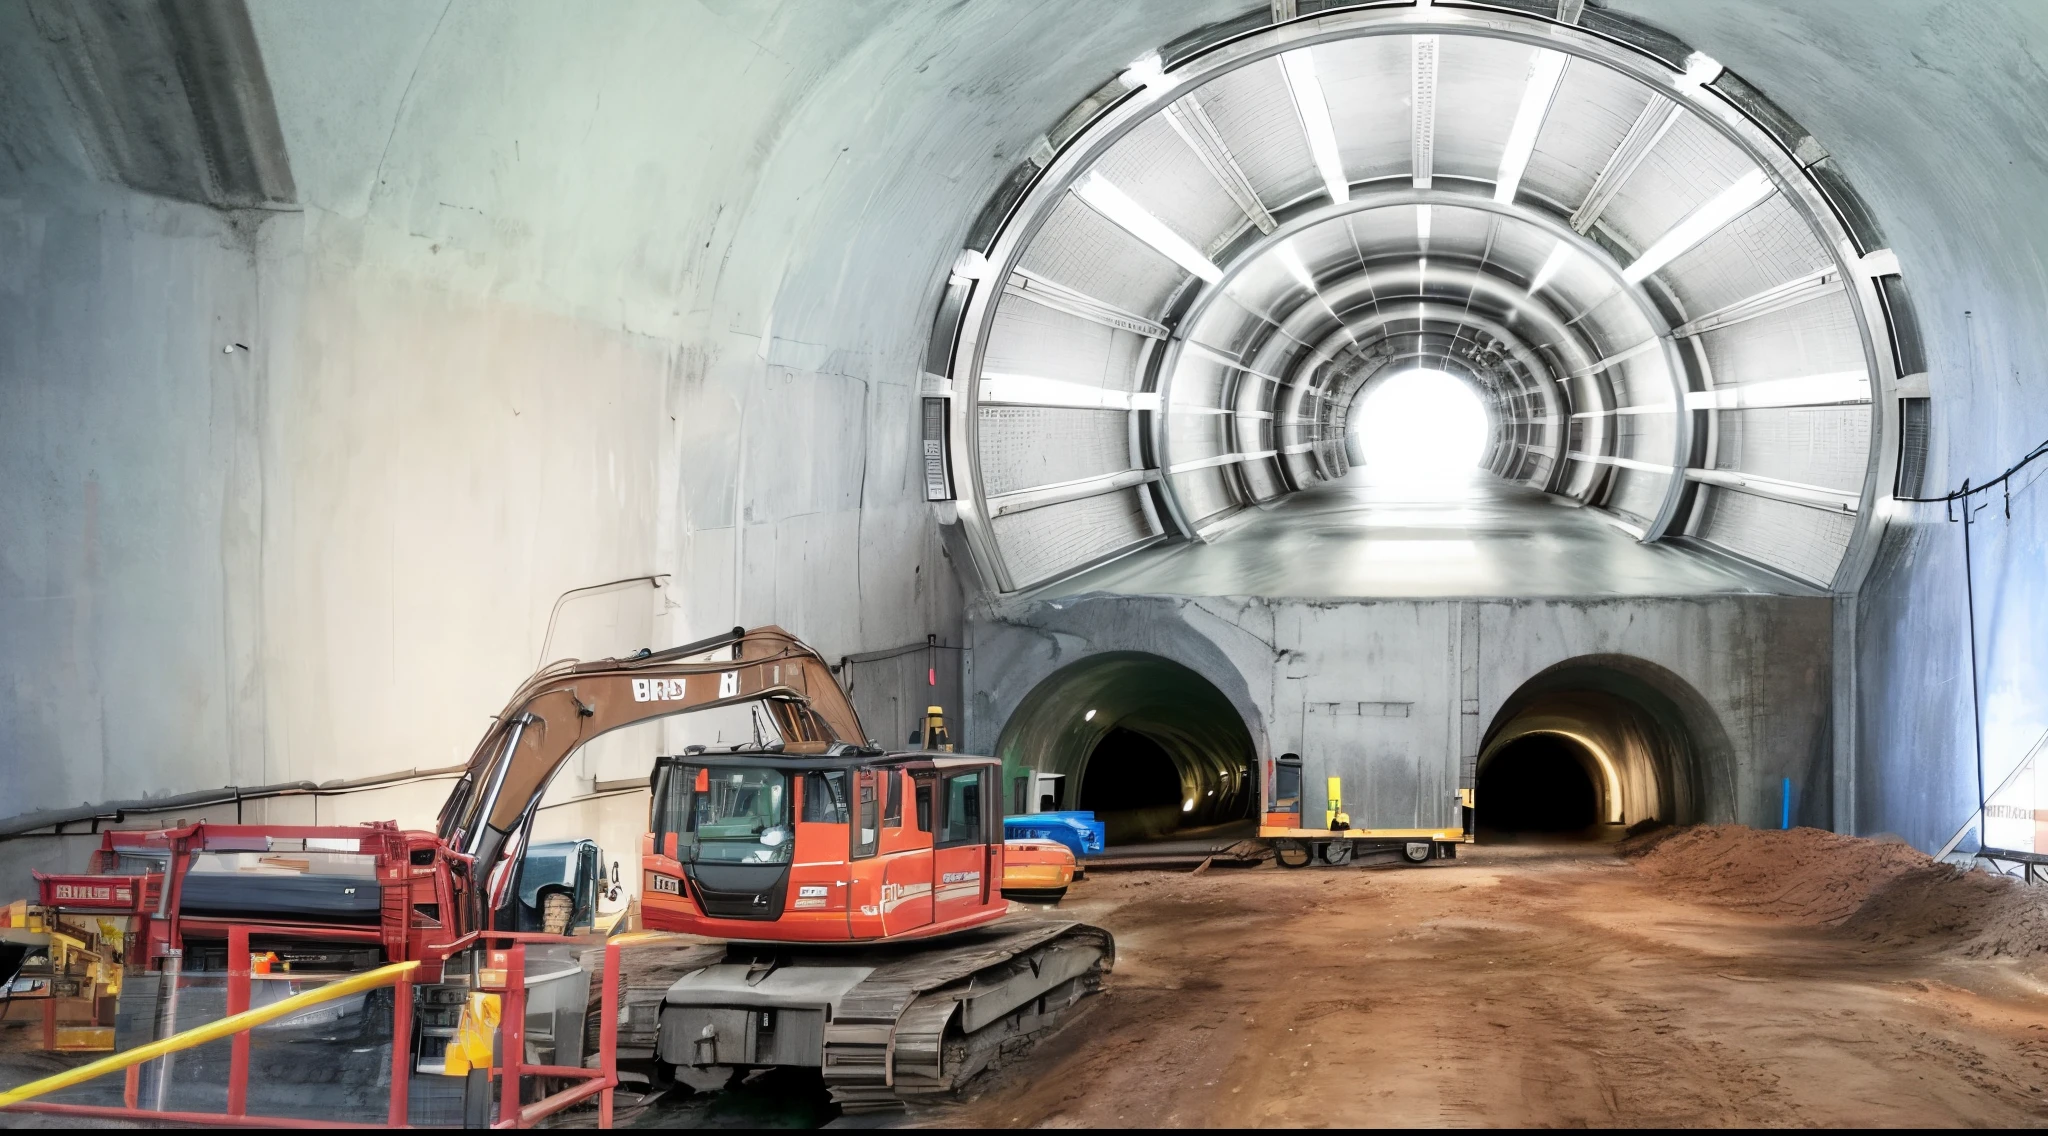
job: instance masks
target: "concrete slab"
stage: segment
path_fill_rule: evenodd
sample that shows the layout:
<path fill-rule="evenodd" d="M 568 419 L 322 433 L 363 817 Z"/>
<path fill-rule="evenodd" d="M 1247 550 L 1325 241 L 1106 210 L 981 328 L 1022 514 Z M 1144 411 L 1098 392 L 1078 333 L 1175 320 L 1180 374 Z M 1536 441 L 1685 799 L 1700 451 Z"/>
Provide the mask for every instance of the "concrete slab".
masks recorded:
<path fill-rule="evenodd" d="M 1208 543 L 1158 546 L 1049 587 L 1031 598 L 1048 599 L 1091 592 L 1179 595 L 1253 595 L 1308 598 L 1384 598 L 1720 595 L 1818 595 L 1819 591 L 1737 561 L 1670 544 L 1644 545 L 1599 510 L 1569 505 L 1529 487 L 1503 482 L 1477 469 L 1461 483 L 1403 481 L 1362 467 L 1341 479 L 1289 496 Z"/>

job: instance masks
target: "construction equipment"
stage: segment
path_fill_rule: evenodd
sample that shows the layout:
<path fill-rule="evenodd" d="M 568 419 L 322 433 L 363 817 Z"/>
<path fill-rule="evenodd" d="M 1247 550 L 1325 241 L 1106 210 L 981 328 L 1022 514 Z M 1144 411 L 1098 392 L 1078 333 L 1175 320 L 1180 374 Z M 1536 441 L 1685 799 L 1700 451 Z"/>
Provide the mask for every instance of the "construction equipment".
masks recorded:
<path fill-rule="evenodd" d="M 1095 988 L 1114 956 L 1107 933 L 1075 923 L 1033 919 L 1002 926 L 1004 852 L 995 760 L 934 752 L 887 755 L 867 744 L 857 714 L 820 655 L 785 631 L 763 626 L 631 658 L 552 664 L 523 683 L 476 748 L 429 835 L 386 823 L 338 829 L 198 825 L 169 831 L 108 833 L 91 876 L 38 878 L 45 893 L 128 913 L 138 925 L 132 967 L 175 976 L 231 939 L 306 965 L 353 971 L 383 962 L 416 961 L 422 1043 L 415 1066 L 438 1071 L 472 991 L 503 983 L 483 946 L 549 905 L 538 887 L 525 896 L 520 879 L 540 798 L 557 771 L 586 742 L 626 725 L 717 707 L 751 704 L 766 712 L 776 741 L 659 759 L 654 775 L 653 825 L 643 860 L 643 913 L 648 927 L 729 937 L 731 946 L 672 951 L 654 1024 L 633 1016 L 646 1001 L 647 976 L 624 974 L 620 1057 L 699 1067 L 815 1066 L 847 1107 L 873 1107 L 948 1088 L 1052 1025 L 1065 1008 Z M 593 950 L 555 949 L 528 933 L 523 1043 L 541 1066 L 578 1066 L 586 1054 Z M 927 719 L 926 739 L 943 744 L 943 721 Z M 539 995 L 536 972 L 556 982 Z"/>
<path fill-rule="evenodd" d="M 1004 867 L 1001 889 L 1006 898 L 1038 902 L 1056 901 L 1064 896 L 1069 886 L 1078 877 L 1079 871 L 1073 852 L 1064 844 L 1051 840 L 1009 837 L 1004 841 Z"/>
<path fill-rule="evenodd" d="M 105 1050 L 113 1048 L 112 1012 L 121 984 L 122 929 L 114 921 L 68 921 L 52 907 L 18 901 L 0 908 L 0 1021 L 24 1021 L 29 1014 L 40 1018 L 42 1049 L 71 1052 Z"/>
<path fill-rule="evenodd" d="M 1304 868 L 1314 864 L 1337 865 L 1383 861 L 1423 864 L 1435 859 L 1452 859 L 1465 835 L 1460 829 L 1354 828 L 1344 807 L 1341 777 L 1328 777 L 1322 828 L 1303 826 L 1303 775 L 1300 755 L 1286 752 L 1268 764 L 1265 800 L 1258 836 L 1273 848 L 1276 861 L 1283 867 Z"/>

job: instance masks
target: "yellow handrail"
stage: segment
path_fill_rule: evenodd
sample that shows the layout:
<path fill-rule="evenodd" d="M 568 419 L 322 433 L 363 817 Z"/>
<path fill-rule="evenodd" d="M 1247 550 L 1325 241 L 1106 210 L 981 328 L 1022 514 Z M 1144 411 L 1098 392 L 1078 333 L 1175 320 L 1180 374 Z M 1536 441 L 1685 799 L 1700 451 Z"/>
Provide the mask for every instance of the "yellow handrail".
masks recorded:
<path fill-rule="evenodd" d="M 0 1093 L 0 1109 L 172 1053 L 220 1039 L 322 1003 L 354 993 L 391 984 L 418 967 L 418 961 L 391 964 L 341 979 L 316 989 L 293 995 L 268 1005 L 223 1018 L 28 1084 Z"/>

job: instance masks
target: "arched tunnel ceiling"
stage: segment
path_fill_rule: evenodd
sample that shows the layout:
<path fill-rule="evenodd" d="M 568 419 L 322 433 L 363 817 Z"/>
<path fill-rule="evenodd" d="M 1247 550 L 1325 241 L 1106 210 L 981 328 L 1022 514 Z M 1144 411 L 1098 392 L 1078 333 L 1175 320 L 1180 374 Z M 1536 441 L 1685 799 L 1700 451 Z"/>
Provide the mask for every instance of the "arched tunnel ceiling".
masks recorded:
<path fill-rule="evenodd" d="M 928 350 L 930 320 L 1026 192 L 1066 195 L 1045 166 L 1133 102 L 1111 76 L 1162 46 L 1173 74 L 1289 10 L 1313 23 L 1345 15 L 1318 0 L 1069 2 L 619 3 L 598 15 L 549 3 L 266 0 L 249 11 L 279 130 L 246 124 L 267 161 L 207 168 L 214 139 L 162 111 L 184 77 L 167 57 L 124 70 L 136 89 L 74 90 L 69 69 L 92 43 L 59 17 L 119 10 L 118 0 L 0 4 L 0 501 L 11 537 L 0 552 L 0 684 L 13 693 L 0 735 L 0 792 L 22 808 L 323 775 L 379 753 L 390 768 L 458 756 L 539 650 L 551 598 L 567 588 L 646 571 L 673 572 L 649 641 L 682 642 L 735 622 L 785 622 L 832 652 L 892 646 L 958 623 L 952 573 L 970 559 L 939 554 L 916 395 L 948 396 L 962 426 L 979 414 L 944 344 Z M 2033 2 L 1504 1 L 1435 5 L 1433 19 L 1513 23 L 1573 12 L 1601 43 L 1641 43 L 1674 75 L 1688 43 L 1731 67 L 1685 104 L 1778 144 L 1768 169 L 1806 168 L 1827 202 L 1787 177 L 1777 198 L 1847 226 L 1845 318 L 1871 324 L 1870 278 L 1921 314 L 1876 361 L 1877 401 L 1781 417 L 1716 415 L 1716 448 L 1688 477 L 1741 472 L 1849 489 L 1796 466 L 1823 456 L 1799 423 L 1868 415 L 1877 445 L 1836 582 L 1857 580 L 1877 504 L 1889 512 L 1885 552 L 1837 638 L 1835 663 L 1858 673 L 1835 730 L 1871 755 L 1859 823 L 1939 844 L 1972 781 L 1925 755 L 1968 750 L 1972 723 L 1943 692 L 1969 683 L 1960 550 L 1940 511 L 1889 502 L 1898 403 L 1918 398 L 1928 451 L 1903 484 L 1937 490 L 1997 468 L 2043 435 L 2048 281 L 2037 114 L 2048 19 Z M 2001 613 L 1986 672 L 2012 668 L 2010 707 L 1985 710 L 1987 747 L 2016 754 L 2039 732 L 2029 651 L 2043 624 L 2037 534 L 1978 547 L 1979 597 Z M 1064 499 L 1076 486 L 1046 477 L 1089 448 L 1124 458 L 1089 478 L 1134 485 L 1160 474 L 1130 416 L 1015 405 L 1018 416 L 1084 423 L 1006 486 L 964 484 L 960 510 Z M 1825 577 L 1829 545 L 1767 540 L 1766 524 L 1841 529 L 1825 512 L 1700 480 L 1707 502 L 1685 525 L 1761 560 L 1818 547 L 1802 575 Z M 1290 105 L 1267 132 L 1296 187 L 1259 202 L 1283 226 L 1322 181 Z M 1711 336 L 1748 358 L 1803 357 L 1807 334 L 1779 310 L 1746 322 L 1773 337 Z M 1475 307 L 1421 339 L 1428 350 L 1530 337 L 1526 316 L 1483 330 Z M 990 582 L 1021 587 L 1068 570 L 1075 551 L 1049 540 Z M 1573 194 L 1533 154 L 1521 184 L 1569 220 Z M 1053 517 L 1035 527 L 1101 548 L 1093 517 Z M 1629 108 L 1593 101 L 1584 129 L 1626 136 Z M 1111 345 L 1135 356 L 1176 313 L 1164 308 Z M 1103 524 L 1173 522 L 1111 495 Z M 1595 69 L 1573 62 L 1553 103 L 1559 115 Z M 1311 405 L 1318 435 L 1337 435 L 1342 397 Z M 1469 192 L 1488 200 L 1486 158 L 1466 153 Z M 1515 108 L 1501 103 L 1486 138 L 1505 149 Z M 1901 276 L 1850 260 L 1894 247 Z M 1257 146 L 1233 150 L 1242 170 L 1264 169 Z M 954 430 L 956 472 L 977 459 Z M 148 114 L 102 113 L 131 95 Z"/>
<path fill-rule="evenodd" d="M 1798 154 L 1752 122 L 1759 98 L 1698 53 L 1669 61 L 1549 20 L 1437 9 L 1334 12 L 1240 35 L 1186 59 L 1142 58 L 1099 95 L 1094 120 L 1040 147 L 1030 185 L 986 250 L 963 256 L 937 338 L 949 344 L 957 511 L 985 578 L 998 591 L 1022 590 L 1167 538 L 1195 539 L 1233 513 L 1347 473 L 1345 418 L 1364 382 L 1433 358 L 1484 390 L 1496 434 L 1487 465 L 1494 475 L 1601 509 L 1639 539 L 1708 546 L 1819 586 L 1851 587 L 1869 559 L 1869 515 L 1891 465 L 1871 393 L 1894 379 L 1889 326 L 1872 279 L 1897 270 L 1887 254 L 1858 246 Z"/>

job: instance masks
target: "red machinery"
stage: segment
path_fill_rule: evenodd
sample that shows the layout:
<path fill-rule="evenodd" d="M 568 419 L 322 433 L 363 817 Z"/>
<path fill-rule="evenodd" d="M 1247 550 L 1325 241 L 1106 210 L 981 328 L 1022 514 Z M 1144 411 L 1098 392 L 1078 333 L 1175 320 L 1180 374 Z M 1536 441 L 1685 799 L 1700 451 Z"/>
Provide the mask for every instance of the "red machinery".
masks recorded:
<path fill-rule="evenodd" d="M 36 875 L 41 904 L 129 917 L 132 968 L 158 969 L 166 958 L 184 958 L 187 938 L 221 942 L 235 929 L 275 942 L 359 943 L 378 952 L 381 961 L 421 961 L 420 981 L 437 983 L 447 953 L 462 947 L 442 916 L 463 908 L 471 888 L 469 862 L 426 832 L 400 830 L 392 821 L 354 826 L 264 826 L 199 824 L 170 830 L 104 832 L 93 875 Z"/>
<path fill-rule="evenodd" d="M 579 747 L 611 729 L 705 708 L 753 703 L 765 708 L 781 740 L 713 755 L 700 750 L 659 763 L 642 898 L 649 926 L 735 939 L 725 958 L 662 987 L 657 1025 L 619 1055 L 697 1067 L 818 1066 L 837 1098 L 853 1107 L 883 1105 L 920 1092 L 941 1092 L 1042 1032 L 1099 982 L 1114 953 L 1106 932 L 1046 919 L 987 927 L 1006 913 L 997 761 L 936 752 L 888 756 L 868 746 L 856 712 L 819 654 L 781 629 L 763 626 L 633 658 L 553 664 L 526 681 L 494 721 L 440 813 L 437 834 L 401 830 L 391 823 L 342 828 L 198 825 L 168 831 L 107 833 L 93 875 L 41 877 L 44 903 L 128 914 L 148 967 L 186 959 L 189 941 L 203 942 L 232 969 L 230 944 L 360 944 L 367 962 L 420 961 L 423 1006 L 492 970 L 477 954 L 514 884 L 540 800 L 555 773 Z M 920 951 L 821 958 L 774 953 L 778 945 L 941 940 Z M 576 1053 L 582 1031 L 555 1025 L 554 1042 Z M 347 963 L 330 947 L 304 947 L 328 964 Z"/>

